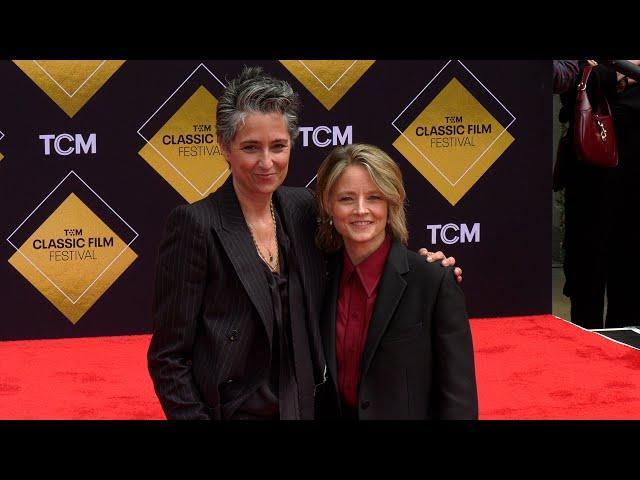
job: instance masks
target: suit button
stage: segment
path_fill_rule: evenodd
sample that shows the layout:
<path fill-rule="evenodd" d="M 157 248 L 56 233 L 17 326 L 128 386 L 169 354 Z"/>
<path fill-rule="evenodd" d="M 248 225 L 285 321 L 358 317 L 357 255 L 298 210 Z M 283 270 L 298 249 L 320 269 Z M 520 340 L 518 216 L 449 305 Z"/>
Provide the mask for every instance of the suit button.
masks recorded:
<path fill-rule="evenodd" d="M 361 407 L 364 411 L 365 410 L 370 406 L 370 402 L 365 400 L 361 402 Z"/>
<path fill-rule="evenodd" d="M 236 329 L 232 330 L 228 336 L 229 340 L 232 341 L 236 341 L 239 335 L 239 334 L 238 330 L 234 330 Z"/>

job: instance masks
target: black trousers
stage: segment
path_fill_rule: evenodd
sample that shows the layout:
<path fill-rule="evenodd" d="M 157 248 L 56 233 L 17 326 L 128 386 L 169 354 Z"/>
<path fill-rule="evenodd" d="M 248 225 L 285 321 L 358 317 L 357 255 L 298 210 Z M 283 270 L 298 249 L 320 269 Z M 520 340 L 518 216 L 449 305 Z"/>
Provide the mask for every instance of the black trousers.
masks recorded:
<path fill-rule="evenodd" d="M 636 224 L 640 215 L 640 175 L 619 166 L 613 169 L 598 168 L 576 162 L 572 166 L 565 189 L 565 252 L 564 271 L 566 279 L 564 292 L 571 300 L 571 322 L 586 328 L 613 328 L 640 324 L 636 288 L 640 254 L 636 253 L 637 246 L 632 227 Z M 605 292 L 607 296 L 607 313 L 604 319 Z"/>

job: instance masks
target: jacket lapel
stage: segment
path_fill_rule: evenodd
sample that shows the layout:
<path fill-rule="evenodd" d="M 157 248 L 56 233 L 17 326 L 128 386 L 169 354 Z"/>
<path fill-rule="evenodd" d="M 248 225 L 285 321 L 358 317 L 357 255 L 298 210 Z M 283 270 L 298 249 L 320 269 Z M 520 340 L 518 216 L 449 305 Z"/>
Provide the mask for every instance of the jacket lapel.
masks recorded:
<path fill-rule="evenodd" d="M 361 363 L 361 379 L 365 377 L 379 343 L 401 299 L 406 287 L 406 282 L 402 275 L 409 272 L 406 248 L 397 241 L 393 240 L 386 264 L 381 278 L 376 302 L 370 325 Z"/>
<path fill-rule="evenodd" d="M 336 338 L 336 317 L 339 292 L 338 293 L 340 279 L 342 268 L 342 250 L 331 257 L 328 265 L 329 283 L 326 291 L 327 293 L 323 307 L 324 314 L 321 320 L 322 343 L 324 347 L 325 357 L 328 367 L 329 372 L 334 384 L 335 392 L 339 392 L 337 381 Z"/>
<path fill-rule="evenodd" d="M 273 330 L 273 316 L 272 303 L 267 283 L 264 279 L 265 272 L 262 267 L 249 230 L 233 187 L 231 176 L 212 198 L 216 204 L 219 215 L 219 221 L 214 221 L 213 226 L 227 255 L 231 262 L 240 280 L 257 311 L 265 327 L 267 335 L 271 345 Z"/>
<path fill-rule="evenodd" d="M 312 308 L 315 304 L 313 296 L 321 294 L 318 287 L 317 282 L 313 275 L 314 268 L 310 263 L 318 258 L 318 255 L 313 253 L 304 253 L 311 251 L 315 248 L 314 244 L 309 245 L 309 242 L 314 242 L 313 235 L 309 236 L 309 232 L 301 227 L 301 222 L 307 221 L 307 219 L 299 219 L 293 214 L 293 210 L 289 205 L 286 195 L 279 189 L 274 193 L 275 201 L 279 207 L 283 224 L 285 230 L 290 239 L 291 248 L 293 252 L 302 284 L 308 308 Z"/>

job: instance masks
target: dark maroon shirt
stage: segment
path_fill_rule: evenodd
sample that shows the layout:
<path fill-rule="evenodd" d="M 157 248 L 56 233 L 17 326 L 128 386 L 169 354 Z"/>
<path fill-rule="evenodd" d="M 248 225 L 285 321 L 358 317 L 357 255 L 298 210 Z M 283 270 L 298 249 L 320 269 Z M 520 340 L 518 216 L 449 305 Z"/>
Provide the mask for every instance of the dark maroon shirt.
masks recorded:
<path fill-rule="evenodd" d="M 336 355 L 338 375 L 338 385 L 342 399 L 349 407 L 357 408 L 358 386 L 360 375 L 360 364 L 367 338 L 369 327 L 377 296 L 379 284 L 391 245 L 391 236 L 387 234 L 381 246 L 358 265 L 354 266 L 346 251 L 343 254 L 343 267 L 339 287 L 339 295 L 336 316 Z"/>

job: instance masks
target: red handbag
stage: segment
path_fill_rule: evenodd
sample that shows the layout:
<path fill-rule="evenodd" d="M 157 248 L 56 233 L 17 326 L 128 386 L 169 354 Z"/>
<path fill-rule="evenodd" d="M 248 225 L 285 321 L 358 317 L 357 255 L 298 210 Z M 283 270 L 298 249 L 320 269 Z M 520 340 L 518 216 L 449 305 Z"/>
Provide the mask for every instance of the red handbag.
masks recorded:
<path fill-rule="evenodd" d="M 608 102 L 603 94 L 595 112 L 592 108 L 591 103 L 587 95 L 586 88 L 589 76 L 593 67 L 589 64 L 583 69 L 582 78 L 577 90 L 574 130 L 574 141 L 577 157 L 588 164 L 601 167 L 615 167 L 618 163 L 618 154 L 612 116 Z"/>

